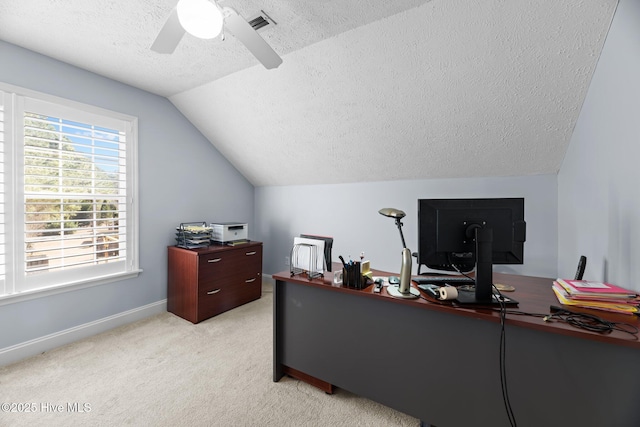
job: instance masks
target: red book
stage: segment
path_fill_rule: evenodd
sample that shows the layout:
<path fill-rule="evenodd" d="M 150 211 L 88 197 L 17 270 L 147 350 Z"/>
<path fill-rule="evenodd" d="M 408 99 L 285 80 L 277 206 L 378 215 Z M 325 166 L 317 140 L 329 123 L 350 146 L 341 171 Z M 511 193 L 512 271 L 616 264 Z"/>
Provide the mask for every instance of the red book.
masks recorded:
<path fill-rule="evenodd" d="M 570 295 L 578 295 L 582 294 L 587 295 L 597 295 L 615 297 L 613 296 L 622 297 L 634 298 L 637 296 L 637 292 L 619 287 L 610 283 L 593 281 L 564 279 L 557 279 L 557 281 Z"/>

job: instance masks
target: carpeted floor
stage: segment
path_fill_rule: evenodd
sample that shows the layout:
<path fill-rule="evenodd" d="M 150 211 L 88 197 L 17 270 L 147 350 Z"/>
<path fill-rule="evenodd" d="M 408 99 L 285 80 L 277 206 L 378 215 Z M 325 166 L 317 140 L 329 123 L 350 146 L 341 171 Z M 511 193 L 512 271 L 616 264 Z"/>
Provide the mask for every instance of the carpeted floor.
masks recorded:
<path fill-rule="evenodd" d="M 266 282 L 261 299 L 195 325 L 169 313 L 164 313 L 45 353 L 0 369 L 0 426 L 311 426 L 419 426 L 419 420 L 339 389 L 334 395 L 329 395 L 302 382 L 286 377 L 276 384 L 272 380 L 272 286 Z"/>

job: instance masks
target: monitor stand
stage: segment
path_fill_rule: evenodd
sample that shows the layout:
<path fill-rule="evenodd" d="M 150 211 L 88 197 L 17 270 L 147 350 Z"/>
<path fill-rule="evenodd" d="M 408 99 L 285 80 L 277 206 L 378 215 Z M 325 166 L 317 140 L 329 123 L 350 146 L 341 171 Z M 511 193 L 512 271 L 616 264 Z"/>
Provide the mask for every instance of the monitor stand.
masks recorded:
<path fill-rule="evenodd" d="M 392 296 L 396 298 L 412 299 L 419 298 L 420 294 L 419 290 L 412 287 L 408 288 L 407 292 L 400 292 L 400 285 L 389 285 L 387 288 L 387 293 Z"/>
<path fill-rule="evenodd" d="M 493 294 L 492 266 L 492 246 L 493 238 L 492 229 L 487 227 L 476 227 L 473 231 L 475 235 L 476 249 L 476 260 L 475 289 L 472 291 L 459 290 L 456 301 L 461 305 L 506 306 L 518 306 L 518 302 L 510 298 Z"/>

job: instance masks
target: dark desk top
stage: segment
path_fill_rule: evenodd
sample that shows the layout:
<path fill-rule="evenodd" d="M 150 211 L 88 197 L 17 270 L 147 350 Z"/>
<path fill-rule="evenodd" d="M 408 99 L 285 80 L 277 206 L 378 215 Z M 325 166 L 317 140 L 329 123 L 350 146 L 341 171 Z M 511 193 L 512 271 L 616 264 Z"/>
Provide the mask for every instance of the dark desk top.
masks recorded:
<path fill-rule="evenodd" d="M 291 277 L 289 271 L 285 271 L 272 275 L 273 279 L 283 281 L 324 288 L 331 291 L 347 293 L 372 298 L 381 298 L 392 303 L 404 304 L 442 312 L 481 319 L 500 323 L 500 313 L 495 310 L 484 308 L 455 307 L 453 303 L 437 301 L 421 291 L 423 298 L 415 299 L 404 299 L 392 298 L 384 288 L 381 293 L 373 293 L 373 285 L 361 290 L 333 286 L 333 272 L 326 272 L 324 277 L 310 280 L 305 276 L 300 275 Z M 554 279 L 538 277 L 513 275 L 493 272 L 493 282 L 515 286 L 515 292 L 505 292 L 505 296 L 511 297 L 519 302 L 519 306 L 508 309 L 533 314 L 550 314 L 550 305 L 561 306 L 551 288 Z M 597 341 L 640 349 L 640 334 L 631 335 L 620 331 L 615 331 L 606 334 L 584 330 L 556 320 L 546 322 L 540 317 L 525 315 L 507 314 L 507 324 L 558 334 Z M 601 311 L 567 307 L 570 311 L 589 313 L 612 322 L 628 323 L 640 329 L 640 318 L 635 315 L 614 314 Z M 398 274 L 381 271 L 373 270 L 374 276 L 389 276 Z"/>

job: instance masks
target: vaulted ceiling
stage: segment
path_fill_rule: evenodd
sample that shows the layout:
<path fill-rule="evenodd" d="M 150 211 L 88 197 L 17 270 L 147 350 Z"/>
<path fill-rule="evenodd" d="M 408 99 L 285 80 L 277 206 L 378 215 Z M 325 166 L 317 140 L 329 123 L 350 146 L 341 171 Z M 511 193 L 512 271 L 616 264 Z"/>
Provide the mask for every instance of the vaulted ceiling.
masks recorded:
<path fill-rule="evenodd" d="M 279 68 L 267 71 L 235 38 L 200 40 L 186 34 L 172 55 L 159 54 L 148 49 L 178 0 L 0 0 L 0 39 L 168 98 L 255 186 L 334 183 L 460 177 L 484 177 L 556 173 L 560 167 L 617 5 L 617 0 L 416 0 L 394 1 L 335 0 L 221 0 L 248 20 L 264 10 L 277 24 L 259 33 L 284 60 Z"/>

